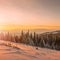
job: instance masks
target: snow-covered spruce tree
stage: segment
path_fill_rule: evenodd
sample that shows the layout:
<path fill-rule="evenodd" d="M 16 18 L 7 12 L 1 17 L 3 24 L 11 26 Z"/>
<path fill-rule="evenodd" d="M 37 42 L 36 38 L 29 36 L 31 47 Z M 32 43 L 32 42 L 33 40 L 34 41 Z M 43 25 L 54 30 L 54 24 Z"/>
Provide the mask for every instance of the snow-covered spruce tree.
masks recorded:
<path fill-rule="evenodd" d="M 25 33 L 24 38 L 24 42 L 25 44 L 34 45 L 33 42 L 32 38 L 30 37 L 29 30 L 27 30 L 29 31 Z"/>
<path fill-rule="evenodd" d="M 19 38 L 20 43 L 25 43 L 25 33 L 23 31 L 22 29 L 21 34 Z"/>
<path fill-rule="evenodd" d="M 36 47 L 36 33 L 34 32 L 33 42 Z"/>
<path fill-rule="evenodd" d="M 15 36 L 15 42 L 18 43 L 19 43 L 19 37 L 17 36 Z"/>

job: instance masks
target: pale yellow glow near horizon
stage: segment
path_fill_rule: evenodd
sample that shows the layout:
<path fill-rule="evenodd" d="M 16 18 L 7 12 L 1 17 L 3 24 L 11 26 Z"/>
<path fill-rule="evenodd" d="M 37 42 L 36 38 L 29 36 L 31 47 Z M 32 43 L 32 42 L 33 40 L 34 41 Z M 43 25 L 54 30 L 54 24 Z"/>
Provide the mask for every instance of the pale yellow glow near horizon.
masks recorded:
<path fill-rule="evenodd" d="M 23 25 L 25 26 L 21 25 L 8 25 L 4 26 L 0 26 L 0 30 L 8 30 L 9 31 L 18 30 L 16 31 L 21 30 L 25 30 L 38 29 L 44 29 L 49 30 L 47 29 L 52 30 L 59 30 L 60 28 L 60 26 L 46 26 L 34 25 Z"/>

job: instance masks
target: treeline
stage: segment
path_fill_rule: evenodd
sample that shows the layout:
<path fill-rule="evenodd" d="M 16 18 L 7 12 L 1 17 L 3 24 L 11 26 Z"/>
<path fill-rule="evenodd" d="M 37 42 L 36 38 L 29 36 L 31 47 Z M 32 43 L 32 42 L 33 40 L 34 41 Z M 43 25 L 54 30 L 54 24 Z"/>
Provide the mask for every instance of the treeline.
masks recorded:
<path fill-rule="evenodd" d="M 42 47 L 43 48 L 47 48 L 51 49 L 60 50 L 60 31 L 54 32 L 48 32 L 40 34 L 34 33 L 36 32 L 32 33 L 31 34 L 28 30 L 26 33 L 22 31 L 21 30 L 20 36 L 16 35 L 13 35 L 8 32 L 9 33 L 3 34 L 5 33 L 0 33 L 0 40 L 3 40 L 10 41 L 18 43 L 22 43 L 34 46 Z"/>

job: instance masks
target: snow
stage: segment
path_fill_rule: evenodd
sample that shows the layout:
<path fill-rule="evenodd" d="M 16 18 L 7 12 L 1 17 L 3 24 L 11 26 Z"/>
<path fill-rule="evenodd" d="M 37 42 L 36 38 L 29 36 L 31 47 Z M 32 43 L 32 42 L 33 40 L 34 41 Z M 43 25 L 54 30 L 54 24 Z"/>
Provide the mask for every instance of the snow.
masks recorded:
<path fill-rule="evenodd" d="M 44 48 L 39 48 L 39 46 L 37 50 L 36 47 L 31 46 L 22 44 L 20 44 L 11 42 L 5 41 L 0 40 L 0 60 L 60 60 L 60 51 L 52 50 Z"/>

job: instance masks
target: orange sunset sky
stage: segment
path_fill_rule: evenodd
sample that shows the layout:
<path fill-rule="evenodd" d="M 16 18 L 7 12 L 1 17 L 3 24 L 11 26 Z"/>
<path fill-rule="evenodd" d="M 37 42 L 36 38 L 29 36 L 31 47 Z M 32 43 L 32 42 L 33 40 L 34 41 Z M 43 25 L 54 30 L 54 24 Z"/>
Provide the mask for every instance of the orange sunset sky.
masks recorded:
<path fill-rule="evenodd" d="M 36 28 L 43 29 L 41 28 L 46 29 L 60 29 L 60 0 L 0 0 L 0 30 L 7 30 L 18 29 L 16 28 L 21 29 L 36 29 L 34 28 L 38 29 Z"/>

